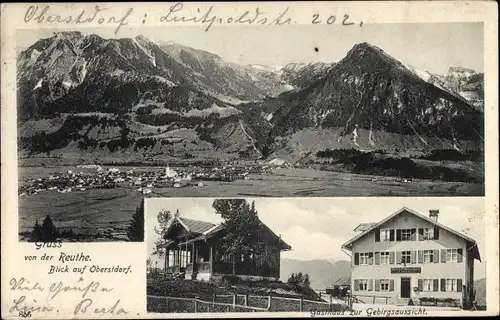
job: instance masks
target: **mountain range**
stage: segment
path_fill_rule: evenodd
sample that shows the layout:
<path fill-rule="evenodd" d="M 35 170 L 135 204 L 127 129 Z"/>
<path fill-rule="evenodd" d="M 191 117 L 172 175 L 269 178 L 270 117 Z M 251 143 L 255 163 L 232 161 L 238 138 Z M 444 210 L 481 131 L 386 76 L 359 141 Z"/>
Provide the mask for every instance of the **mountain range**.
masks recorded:
<path fill-rule="evenodd" d="M 460 67 L 451 67 L 447 74 L 440 75 L 419 71 L 402 63 L 379 48 L 367 43 L 358 43 L 338 62 L 291 63 L 282 67 L 255 65 L 240 65 L 224 61 L 219 55 L 170 42 L 155 43 L 143 36 L 120 39 L 105 39 L 97 35 L 85 36 L 79 32 L 60 32 L 49 38 L 41 39 L 17 55 L 17 95 L 20 151 L 26 156 L 48 153 L 91 160 L 105 157 L 135 160 L 150 158 L 238 158 L 251 159 L 292 155 L 306 145 L 309 153 L 330 148 L 353 148 L 366 150 L 423 151 L 438 149 L 476 150 L 482 148 L 483 134 L 484 74 Z"/>

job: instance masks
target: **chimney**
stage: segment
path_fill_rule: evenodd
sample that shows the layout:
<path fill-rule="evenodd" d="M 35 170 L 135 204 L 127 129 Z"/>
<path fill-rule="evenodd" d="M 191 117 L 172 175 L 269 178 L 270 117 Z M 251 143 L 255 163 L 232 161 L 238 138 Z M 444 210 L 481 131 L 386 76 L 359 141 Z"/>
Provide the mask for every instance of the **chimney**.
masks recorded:
<path fill-rule="evenodd" d="M 434 222 L 438 222 L 439 210 L 437 209 L 433 209 L 429 210 L 429 218 L 433 220 Z"/>

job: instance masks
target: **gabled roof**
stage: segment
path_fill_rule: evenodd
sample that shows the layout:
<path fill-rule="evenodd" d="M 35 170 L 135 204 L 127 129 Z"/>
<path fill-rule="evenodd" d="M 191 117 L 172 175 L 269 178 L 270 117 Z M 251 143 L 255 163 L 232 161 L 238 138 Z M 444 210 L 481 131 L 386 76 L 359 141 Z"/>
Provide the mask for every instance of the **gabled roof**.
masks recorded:
<path fill-rule="evenodd" d="M 202 234 L 214 228 L 216 225 L 212 223 L 203 221 L 185 218 L 182 218 L 176 215 L 168 227 L 166 231 L 164 236 L 166 236 L 173 226 L 179 224 L 189 233 L 198 234 Z"/>
<path fill-rule="evenodd" d="M 183 222 L 183 226 L 187 229 L 187 231 L 194 233 L 200 233 L 202 234 L 207 231 L 215 227 L 216 225 L 212 223 L 203 221 L 196 220 L 185 218 L 178 217 L 179 222 Z"/>
<path fill-rule="evenodd" d="M 260 220 L 261 227 L 262 227 L 269 231 L 274 237 L 279 238 L 281 249 L 282 250 L 291 250 L 291 246 L 281 239 L 281 236 L 276 235 L 270 228 L 261 221 Z M 219 224 L 205 234 L 203 236 L 207 238 L 213 236 L 218 232 L 224 230 L 224 226 L 223 224 Z"/>
<path fill-rule="evenodd" d="M 357 226 L 357 227 L 353 230 L 357 232 L 361 232 L 365 231 L 370 228 L 377 223 L 372 222 L 370 223 L 362 223 Z"/>
<path fill-rule="evenodd" d="M 332 286 L 350 286 L 351 282 L 351 280 L 350 276 L 340 276 L 333 282 Z"/>
<path fill-rule="evenodd" d="M 412 214 L 419 218 L 424 220 L 432 224 L 437 227 L 441 228 L 463 239 L 469 243 L 469 245 L 473 251 L 474 257 L 480 260 L 479 251 L 475 240 L 461 233 L 435 221 L 426 216 L 408 208 L 404 207 L 399 210 L 395 212 L 379 222 L 374 224 L 363 232 L 354 237 L 342 245 L 342 249 L 343 248 L 350 250 L 353 243 L 366 235 L 375 229 L 381 226 L 398 215 L 404 212 L 407 212 Z"/>
<path fill-rule="evenodd" d="M 164 236 L 169 232 L 174 225 L 178 224 L 182 225 L 187 232 L 192 234 L 196 237 L 189 240 L 188 242 L 196 241 L 206 239 L 214 236 L 220 231 L 224 230 L 224 224 L 219 224 L 215 225 L 215 224 L 208 222 L 178 217 L 180 216 L 175 216 L 172 222 L 167 229 Z M 280 240 L 281 250 L 291 250 L 291 246 L 282 240 L 280 236 L 278 236 L 266 225 L 260 220 L 261 225 L 273 235 Z"/>

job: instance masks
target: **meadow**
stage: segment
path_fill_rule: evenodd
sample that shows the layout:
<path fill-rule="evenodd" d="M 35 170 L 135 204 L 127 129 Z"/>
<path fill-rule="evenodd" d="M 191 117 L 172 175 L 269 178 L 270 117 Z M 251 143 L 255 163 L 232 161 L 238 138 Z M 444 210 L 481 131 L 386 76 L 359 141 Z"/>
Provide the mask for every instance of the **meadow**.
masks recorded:
<path fill-rule="evenodd" d="M 247 180 L 237 180 L 232 182 L 204 181 L 202 187 L 164 188 L 153 188 L 152 193 L 145 195 L 131 188 L 95 189 L 65 193 L 58 193 L 54 191 L 43 191 L 37 194 L 19 196 L 19 233 L 30 232 L 36 220 L 41 221 L 48 213 L 58 228 L 69 228 L 82 233 L 111 231 L 117 233 L 123 233 L 131 217 L 143 197 L 293 197 L 360 196 L 447 196 L 481 195 L 484 191 L 482 184 L 423 180 L 402 181 L 398 178 L 325 171 L 309 168 L 302 169 L 296 168 L 276 168 L 269 174 L 250 174 Z M 19 167 L 19 183 L 22 184 L 25 179 L 45 177 L 51 174 L 72 170 L 80 172 L 95 172 L 95 169 L 79 168 L 75 166 L 63 166 L 59 167 Z M 134 171 L 160 171 L 163 167 L 134 167 Z M 133 168 L 131 167 L 119 167 L 123 171 Z"/>

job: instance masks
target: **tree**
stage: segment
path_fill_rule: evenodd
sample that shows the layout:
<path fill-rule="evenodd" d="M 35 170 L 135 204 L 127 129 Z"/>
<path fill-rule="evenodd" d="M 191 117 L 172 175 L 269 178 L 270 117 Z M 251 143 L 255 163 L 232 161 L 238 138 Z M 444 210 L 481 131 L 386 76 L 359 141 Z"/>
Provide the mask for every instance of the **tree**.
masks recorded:
<path fill-rule="evenodd" d="M 236 276 L 236 258 L 241 254 L 247 254 L 251 252 L 258 254 L 261 253 L 263 245 L 259 238 L 259 231 L 261 223 L 253 201 L 251 205 L 244 199 L 216 199 L 213 203 L 213 207 L 217 213 L 225 220 L 222 224 L 226 233 L 222 240 L 222 247 L 223 253 L 230 255 L 233 267 L 232 273 Z"/>
<path fill-rule="evenodd" d="M 295 286 L 310 287 L 310 278 L 308 274 L 306 273 L 298 272 L 297 274 L 293 273 L 290 276 L 287 282 L 287 283 Z"/>
<path fill-rule="evenodd" d="M 41 226 L 38 222 L 38 220 L 35 222 L 31 236 L 31 241 L 50 242 L 55 242 L 59 236 L 59 232 L 53 223 L 49 215 L 47 215 Z"/>
<path fill-rule="evenodd" d="M 31 234 L 31 241 L 37 242 L 35 241 L 41 241 L 43 237 L 43 232 L 42 227 L 39 223 L 38 220 L 36 220 Z"/>
<path fill-rule="evenodd" d="M 302 284 L 303 282 L 303 280 L 304 276 L 302 272 L 298 272 L 300 273 L 297 273 L 296 277 L 296 281 L 298 285 Z"/>
<path fill-rule="evenodd" d="M 159 225 L 154 227 L 155 232 L 158 236 L 158 238 L 155 242 L 155 244 L 152 255 L 156 255 L 160 258 L 164 257 L 166 250 L 160 250 L 159 251 L 158 246 L 163 245 L 165 241 L 164 238 L 163 238 L 169 225 L 172 216 L 169 210 L 163 210 L 158 213 L 157 218 L 158 224 Z"/>
<path fill-rule="evenodd" d="M 52 242 L 56 241 L 59 235 L 59 233 L 57 229 L 49 215 L 47 215 L 44 220 L 42 226 L 44 237 L 44 241 L 48 242 Z"/>
<path fill-rule="evenodd" d="M 127 235 L 130 241 L 139 242 L 144 241 L 144 199 L 143 199 L 132 216 L 127 229 Z"/>
<path fill-rule="evenodd" d="M 308 274 L 306 273 L 304 276 L 303 282 L 302 282 L 304 286 L 309 287 L 310 287 L 310 279 Z"/>

